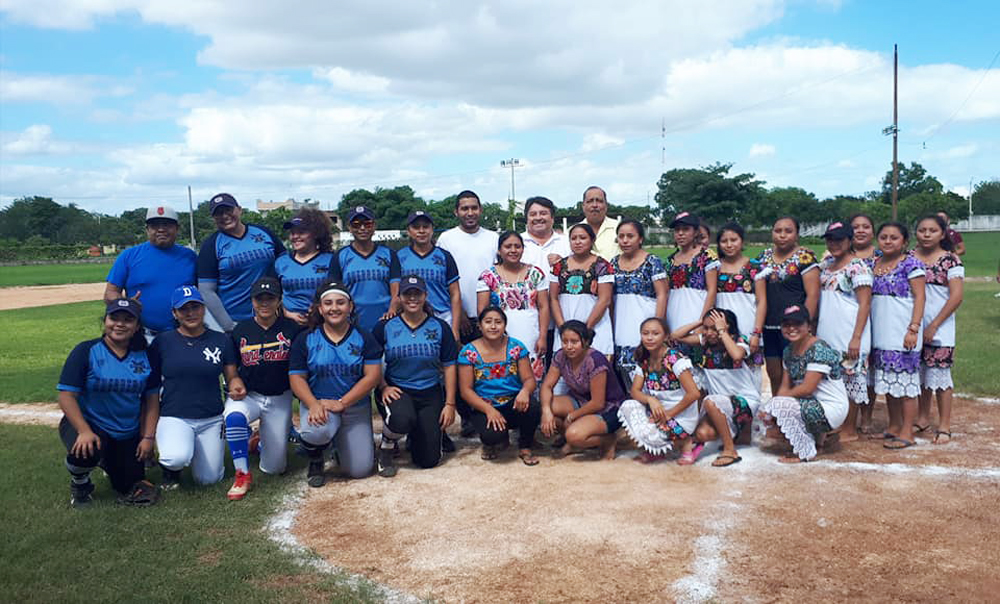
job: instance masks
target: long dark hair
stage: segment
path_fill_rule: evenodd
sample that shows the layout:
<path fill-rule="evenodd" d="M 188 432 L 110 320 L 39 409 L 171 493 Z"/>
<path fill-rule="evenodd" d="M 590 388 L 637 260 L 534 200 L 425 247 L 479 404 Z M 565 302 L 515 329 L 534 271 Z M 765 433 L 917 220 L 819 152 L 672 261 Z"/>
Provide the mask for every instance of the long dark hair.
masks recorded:
<path fill-rule="evenodd" d="M 595 334 L 593 330 L 589 329 L 585 323 L 575 319 L 564 322 L 559 328 L 559 333 L 561 337 L 567 332 L 571 331 L 579 337 L 585 348 L 589 348 L 593 341 Z"/>
<path fill-rule="evenodd" d="M 721 239 L 726 232 L 732 232 L 739 236 L 745 245 L 745 231 L 741 225 L 732 221 L 724 224 L 718 231 L 716 238 L 717 251 L 720 258 L 725 258 L 726 256 L 722 251 L 720 245 Z"/>
<path fill-rule="evenodd" d="M 649 317 L 640 323 L 640 332 L 648 322 L 657 322 L 664 331 L 665 339 L 669 339 L 670 332 L 665 319 L 658 317 Z M 650 355 L 648 350 L 640 343 L 633 352 L 633 356 L 637 364 L 640 365 L 647 361 Z"/>
<path fill-rule="evenodd" d="M 914 230 L 916 231 L 921 223 L 926 220 L 932 220 L 936 222 L 941 230 L 943 235 L 939 245 L 943 249 L 950 252 L 954 250 L 954 245 L 948 233 L 948 226 L 944 219 L 939 214 L 927 214 L 916 221 Z"/>
<path fill-rule="evenodd" d="M 727 332 L 734 340 L 739 338 L 740 333 L 737 316 L 732 310 L 715 307 L 708 310 L 704 315 L 702 321 L 714 312 L 718 312 L 724 316 L 727 324 Z"/>
<path fill-rule="evenodd" d="M 516 237 L 521 242 L 523 251 L 524 243 L 523 237 L 517 232 L 512 230 L 508 230 L 501 233 L 498 238 L 496 260 L 495 264 L 502 264 L 502 260 L 499 251 L 506 240 L 512 237 Z"/>
<path fill-rule="evenodd" d="M 332 279 L 326 279 L 317 288 L 313 297 L 313 302 L 310 306 L 309 313 L 307 319 L 307 326 L 310 331 L 314 330 L 318 327 L 322 326 L 323 320 L 320 310 L 322 294 L 329 289 L 336 287 L 349 291 L 346 285 Z M 351 311 L 348 320 L 351 325 L 354 325 L 356 321 L 356 307 L 352 295 L 351 300 Z"/>
<path fill-rule="evenodd" d="M 332 249 L 332 234 L 331 236 L 332 223 L 328 215 L 324 212 L 315 208 L 301 208 L 294 217 L 302 220 L 301 226 L 299 227 L 312 233 L 315 239 L 318 251 L 321 253 L 330 252 Z"/>
<path fill-rule="evenodd" d="M 130 340 L 127 347 L 129 351 L 142 351 L 148 349 L 148 344 L 145 337 L 144 328 L 140 317 L 136 317 L 136 330 Z M 104 329 L 104 323 L 109 313 L 105 313 L 101 317 L 100 321 L 102 337 L 103 338 L 105 334 Z M 117 298 L 121 300 L 126 298 Z"/>

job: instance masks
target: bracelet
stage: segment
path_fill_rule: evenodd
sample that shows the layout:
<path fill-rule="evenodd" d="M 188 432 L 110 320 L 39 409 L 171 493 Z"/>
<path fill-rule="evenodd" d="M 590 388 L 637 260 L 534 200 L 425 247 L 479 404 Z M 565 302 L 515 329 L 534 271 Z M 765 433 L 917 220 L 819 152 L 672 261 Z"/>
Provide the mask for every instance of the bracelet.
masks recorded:
<path fill-rule="evenodd" d="M 913 324 L 911 324 L 910 326 L 909 324 L 907 331 L 911 333 L 916 333 L 919 331 L 919 327 Z"/>
<path fill-rule="evenodd" d="M 143 435 L 142 440 L 155 440 L 155 437 L 153 436 L 144 436 Z"/>
<path fill-rule="evenodd" d="M 761 336 L 762 334 L 762 330 L 755 330 L 750 334 L 753 336 Z"/>

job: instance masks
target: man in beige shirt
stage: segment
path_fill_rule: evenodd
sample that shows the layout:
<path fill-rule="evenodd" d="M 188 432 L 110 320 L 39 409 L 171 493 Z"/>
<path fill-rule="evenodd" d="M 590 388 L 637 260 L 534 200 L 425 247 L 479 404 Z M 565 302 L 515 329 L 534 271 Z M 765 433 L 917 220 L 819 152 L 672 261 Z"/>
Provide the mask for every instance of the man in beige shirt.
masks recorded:
<path fill-rule="evenodd" d="M 617 241 L 617 228 L 620 221 L 607 216 L 608 205 L 605 191 L 597 186 L 590 186 L 585 190 L 581 204 L 586 223 L 594 230 L 596 237 L 593 248 L 594 253 L 608 261 L 621 253 Z"/>

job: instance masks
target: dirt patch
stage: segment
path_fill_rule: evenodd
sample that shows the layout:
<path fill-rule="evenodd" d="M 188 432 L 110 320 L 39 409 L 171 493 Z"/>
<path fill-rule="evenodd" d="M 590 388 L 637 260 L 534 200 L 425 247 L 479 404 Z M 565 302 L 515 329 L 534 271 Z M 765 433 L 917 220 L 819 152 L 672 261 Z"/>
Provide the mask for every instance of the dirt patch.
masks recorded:
<path fill-rule="evenodd" d="M 0 423 L 31 425 L 57 426 L 63 415 L 57 403 L 22 403 L 18 404 L 0 403 Z"/>
<path fill-rule="evenodd" d="M 98 283 L 21 287 L 0 288 L 0 310 L 6 310 L 54 305 L 85 301 L 102 300 L 106 284 L 102 282 Z"/>
<path fill-rule="evenodd" d="M 306 494 L 292 529 L 297 538 L 335 566 L 414 596 L 448 602 L 513 601 L 782 601 L 812 599 L 925 600 L 946 598 L 962 601 L 989 600 L 1000 586 L 994 570 L 1000 562 L 999 529 L 993 519 L 1000 490 L 995 429 L 1000 423 L 1000 408 L 972 401 L 956 399 L 954 440 L 951 445 L 933 446 L 926 440 L 905 452 L 886 452 L 876 440 L 853 443 L 815 463 L 787 466 L 755 447 L 741 449 L 743 462 L 729 469 L 710 468 L 710 452 L 689 469 L 667 462 L 647 467 L 632 461 L 633 451 L 624 451 L 614 462 L 598 462 L 588 455 L 558 460 L 545 455 L 537 468 L 524 467 L 511 452 L 499 463 L 483 462 L 473 441 L 459 440 L 460 449 L 439 468 L 424 472 L 405 464 L 396 478 L 333 482 Z M 884 405 L 880 404 L 875 423 L 884 425 Z"/>
<path fill-rule="evenodd" d="M 202 553 L 198 557 L 198 562 L 200 566 L 209 567 L 214 567 L 218 565 L 222 558 L 223 552 L 217 549 L 213 549 Z"/>

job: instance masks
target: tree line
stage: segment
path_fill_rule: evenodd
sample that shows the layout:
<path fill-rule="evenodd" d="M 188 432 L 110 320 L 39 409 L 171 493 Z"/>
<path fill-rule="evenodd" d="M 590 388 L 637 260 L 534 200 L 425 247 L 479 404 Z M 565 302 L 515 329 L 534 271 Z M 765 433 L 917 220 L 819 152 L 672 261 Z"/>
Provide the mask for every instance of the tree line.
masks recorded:
<path fill-rule="evenodd" d="M 861 196 L 841 195 L 821 200 L 812 193 L 797 187 L 768 187 L 752 173 L 731 174 L 732 164 L 719 163 L 699 168 L 677 168 L 663 173 L 658 182 L 654 206 L 622 206 L 609 199 L 610 216 L 627 216 L 652 225 L 681 211 L 693 212 L 715 227 L 734 219 L 750 229 L 767 229 L 779 216 L 793 215 L 805 224 L 827 222 L 860 212 L 871 215 L 877 224 L 891 217 L 891 170 L 887 172 L 880 189 Z M 63 205 L 48 197 L 33 196 L 18 199 L 0 211 L 0 246 L 95 245 L 129 246 L 146 240 L 144 227 L 146 208 L 137 208 L 115 215 L 85 211 L 73 203 Z M 341 197 L 336 212 L 343 217 L 352 206 L 367 205 L 379 216 L 378 229 L 404 229 L 407 215 L 417 209 L 430 213 L 438 230 L 457 225 L 454 214 L 455 194 L 440 200 L 424 200 L 409 185 L 391 188 L 355 189 Z M 927 212 L 946 210 L 955 221 L 968 216 L 968 201 L 955 193 L 945 191 L 940 181 L 915 162 L 899 166 L 898 205 L 899 219 L 908 224 Z M 491 228 L 524 228 L 523 218 L 506 202 L 483 201 L 483 223 Z M 971 197 L 975 214 L 1000 214 L 1000 180 L 994 179 L 977 184 Z M 293 215 L 291 209 L 281 208 L 262 214 L 244 207 L 244 221 L 263 225 L 280 234 L 283 223 Z M 196 242 L 202 241 L 215 230 L 205 199 L 193 211 Z M 557 207 L 556 224 L 581 221 L 583 216 L 576 199 L 571 207 Z M 179 212 L 181 225 L 179 242 L 189 244 L 188 212 Z M 565 206 L 569 200 L 553 199 L 557 206 Z"/>

